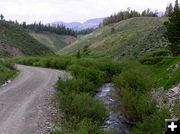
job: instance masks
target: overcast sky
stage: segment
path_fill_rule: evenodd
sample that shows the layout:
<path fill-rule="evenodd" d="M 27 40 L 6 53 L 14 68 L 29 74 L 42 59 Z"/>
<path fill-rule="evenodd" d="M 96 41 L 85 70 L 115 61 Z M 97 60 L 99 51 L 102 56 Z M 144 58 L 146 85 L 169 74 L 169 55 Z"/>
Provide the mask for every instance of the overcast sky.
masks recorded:
<path fill-rule="evenodd" d="M 6 20 L 17 20 L 20 22 L 25 21 L 28 23 L 32 23 L 35 21 L 42 21 L 43 23 L 47 23 L 57 21 L 73 22 L 76 21 L 83 22 L 89 19 L 93 18 L 104 17 L 108 16 L 113 13 L 116 12 L 127 9 L 129 7 L 131 7 L 131 9 L 135 9 L 139 11 L 141 11 L 149 7 L 152 10 L 158 9 L 160 11 L 164 11 L 167 4 L 171 2 L 174 3 L 175 0 L 0 0 L 0 13 L 4 14 Z"/>

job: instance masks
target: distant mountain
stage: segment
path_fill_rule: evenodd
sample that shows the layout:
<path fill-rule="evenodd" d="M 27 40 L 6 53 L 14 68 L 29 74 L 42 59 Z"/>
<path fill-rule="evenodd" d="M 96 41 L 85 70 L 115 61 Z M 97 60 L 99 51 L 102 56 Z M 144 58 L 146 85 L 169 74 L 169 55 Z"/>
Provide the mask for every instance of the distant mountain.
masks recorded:
<path fill-rule="evenodd" d="M 74 30 L 78 31 L 90 28 L 96 28 L 100 25 L 99 24 L 103 22 L 104 18 L 94 18 L 96 19 L 92 19 L 85 21 L 87 22 L 82 23 L 78 22 L 74 22 L 68 23 L 60 21 L 61 22 L 56 22 L 50 23 L 50 25 L 55 26 L 59 25 L 63 25 Z"/>
<path fill-rule="evenodd" d="M 164 16 L 164 12 L 160 11 L 160 13 L 159 11 L 157 15 L 159 16 L 157 17 L 163 17 Z"/>

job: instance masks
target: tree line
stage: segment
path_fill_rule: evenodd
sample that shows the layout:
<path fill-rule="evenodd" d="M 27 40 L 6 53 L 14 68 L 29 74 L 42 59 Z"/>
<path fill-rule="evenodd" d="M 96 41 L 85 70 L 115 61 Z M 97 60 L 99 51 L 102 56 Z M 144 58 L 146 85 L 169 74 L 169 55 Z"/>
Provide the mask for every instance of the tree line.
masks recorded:
<path fill-rule="evenodd" d="M 95 30 L 97 29 L 94 28 L 88 28 L 77 32 L 78 35 L 85 35 L 89 34 Z"/>
<path fill-rule="evenodd" d="M 47 32 L 54 33 L 62 35 L 68 35 L 72 36 L 77 37 L 77 35 L 85 35 L 90 33 L 94 31 L 96 29 L 92 28 L 88 28 L 80 31 L 75 31 L 71 29 L 66 27 L 63 25 L 51 26 L 50 24 L 48 25 L 43 25 L 41 22 L 27 25 L 26 24 L 25 22 L 21 24 L 22 27 L 26 29 L 32 30 L 38 33 Z"/>
<path fill-rule="evenodd" d="M 88 28 L 80 31 L 76 31 L 72 29 L 68 28 L 63 25 L 51 26 L 50 24 L 46 25 L 42 24 L 41 22 L 37 23 L 35 22 L 32 24 L 26 24 L 26 22 L 20 23 L 16 20 L 17 21 L 10 21 L 12 20 L 7 21 L 4 19 L 4 15 L 2 14 L 0 14 L 0 21 L 4 23 L 6 23 L 15 24 L 15 25 L 25 29 L 28 30 L 33 31 L 37 33 L 39 33 L 48 32 L 57 34 L 62 35 L 68 35 L 76 37 L 79 35 L 85 35 L 90 33 L 94 31 L 96 29 L 92 28 Z"/>
<path fill-rule="evenodd" d="M 32 24 L 26 25 L 26 22 L 24 22 L 21 24 L 19 25 L 25 29 L 31 30 L 34 31 L 38 33 L 46 32 L 55 33 L 61 35 L 68 35 L 76 37 L 77 36 L 77 32 L 69 28 L 66 28 L 66 27 L 62 25 L 52 26 L 50 24 L 46 25 L 42 24 L 41 22 Z"/>
<path fill-rule="evenodd" d="M 53 26 L 49 25 L 51 24 L 45 25 L 40 22 L 38 23 L 34 22 L 33 24 L 28 24 L 27 26 L 26 22 L 20 23 L 16 20 L 17 21 L 10 21 L 12 20 L 7 21 L 4 19 L 4 15 L 2 14 L 0 14 L 0 21 L 4 23 L 8 23 L 13 24 L 19 27 L 24 28 L 24 29 L 33 31 L 37 33 L 41 33 L 46 32 L 55 33 L 61 35 L 68 35 L 72 36 L 77 37 L 78 32 L 66 27 L 62 25 Z"/>
<path fill-rule="evenodd" d="M 157 11 L 153 12 L 154 11 L 150 11 L 150 9 L 145 10 L 141 13 L 137 11 L 133 10 L 129 10 L 131 9 L 129 8 L 125 11 L 121 11 L 117 13 L 115 13 L 109 17 L 105 18 L 103 22 L 103 25 L 107 25 L 113 23 L 120 22 L 120 21 L 135 17 L 158 17 L 157 13 L 158 15 Z"/>

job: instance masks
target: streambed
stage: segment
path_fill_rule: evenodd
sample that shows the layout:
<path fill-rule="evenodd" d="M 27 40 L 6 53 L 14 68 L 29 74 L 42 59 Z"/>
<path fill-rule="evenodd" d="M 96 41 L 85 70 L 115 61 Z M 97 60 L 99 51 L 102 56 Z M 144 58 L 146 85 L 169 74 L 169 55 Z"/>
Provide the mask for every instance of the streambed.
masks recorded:
<path fill-rule="evenodd" d="M 131 125 L 126 122 L 124 117 L 121 111 L 121 104 L 119 100 L 117 98 L 118 96 L 114 88 L 113 88 L 111 83 L 105 83 L 100 89 L 96 96 L 99 99 L 105 104 L 108 111 L 108 117 L 105 122 L 103 126 L 102 127 L 103 130 L 106 131 L 110 130 L 114 133 L 112 134 L 130 134 Z"/>

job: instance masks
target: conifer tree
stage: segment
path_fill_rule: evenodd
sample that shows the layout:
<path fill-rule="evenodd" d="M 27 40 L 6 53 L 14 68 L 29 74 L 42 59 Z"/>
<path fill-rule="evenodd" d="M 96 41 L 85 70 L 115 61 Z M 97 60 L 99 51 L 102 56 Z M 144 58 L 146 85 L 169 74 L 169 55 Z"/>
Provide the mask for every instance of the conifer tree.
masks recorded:
<path fill-rule="evenodd" d="M 165 27 L 166 25 L 167 30 L 166 34 L 167 38 L 171 44 L 170 47 L 171 50 L 173 54 L 173 55 L 177 56 L 175 55 L 180 55 L 180 10 L 178 2 L 178 0 L 176 0 L 175 4 L 174 11 L 169 19 L 169 21 L 167 22 L 165 22 Z"/>
<path fill-rule="evenodd" d="M 166 8 L 165 15 L 166 17 L 170 17 L 171 16 L 173 12 L 173 7 L 171 2 Z"/>
<path fill-rule="evenodd" d="M 4 17 L 2 13 L 0 16 L 1 20 L 4 20 Z"/>

